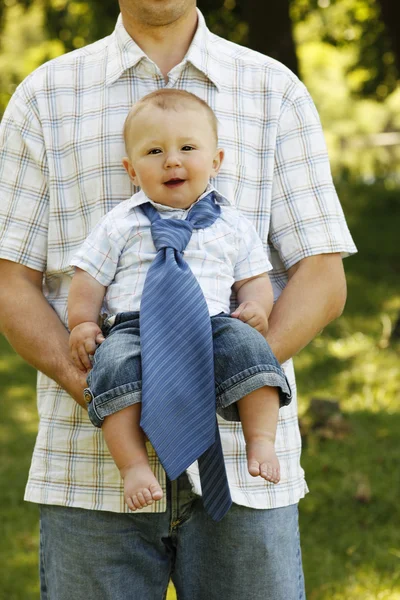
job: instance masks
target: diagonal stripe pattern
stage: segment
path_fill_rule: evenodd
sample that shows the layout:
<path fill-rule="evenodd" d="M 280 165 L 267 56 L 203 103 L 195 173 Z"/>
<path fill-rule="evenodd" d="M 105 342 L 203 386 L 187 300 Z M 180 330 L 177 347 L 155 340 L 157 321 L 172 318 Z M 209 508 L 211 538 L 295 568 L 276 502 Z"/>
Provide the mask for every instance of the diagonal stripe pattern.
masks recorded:
<path fill-rule="evenodd" d="M 151 222 L 151 231 L 157 254 L 149 270 L 145 281 L 140 310 L 141 351 L 142 361 L 142 403 L 141 426 L 152 444 L 169 478 L 173 481 L 198 458 L 204 508 L 216 522 L 225 515 L 231 504 L 231 500 L 216 417 L 213 346 L 211 322 L 207 305 L 202 291 L 190 268 L 183 257 L 183 253 L 190 240 L 193 229 L 201 229 L 212 225 L 221 212 L 212 192 L 192 206 L 186 220 L 162 219 L 150 202 L 140 206 Z"/>

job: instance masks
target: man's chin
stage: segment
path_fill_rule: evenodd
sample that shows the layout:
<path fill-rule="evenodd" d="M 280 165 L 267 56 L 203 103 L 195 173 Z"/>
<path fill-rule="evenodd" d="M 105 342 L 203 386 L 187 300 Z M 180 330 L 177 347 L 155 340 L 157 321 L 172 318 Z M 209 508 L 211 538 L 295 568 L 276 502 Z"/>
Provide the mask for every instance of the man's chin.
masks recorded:
<path fill-rule="evenodd" d="M 126 12 L 129 16 L 137 22 L 147 27 L 166 27 L 173 24 L 180 19 L 196 6 L 195 0 L 181 0 L 177 2 L 176 0 L 140 0 L 120 0 L 120 6 L 122 15 Z"/>

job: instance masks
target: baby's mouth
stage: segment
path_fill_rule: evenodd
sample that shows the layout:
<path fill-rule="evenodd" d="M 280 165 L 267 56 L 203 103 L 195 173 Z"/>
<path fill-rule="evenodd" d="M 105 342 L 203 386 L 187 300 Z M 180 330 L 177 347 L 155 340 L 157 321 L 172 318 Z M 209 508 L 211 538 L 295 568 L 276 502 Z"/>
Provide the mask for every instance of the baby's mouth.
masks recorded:
<path fill-rule="evenodd" d="M 171 179 L 163 183 L 167 186 L 167 187 L 172 188 L 178 187 L 185 183 L 185 180 L 178 178 L 171 178 Z"/>

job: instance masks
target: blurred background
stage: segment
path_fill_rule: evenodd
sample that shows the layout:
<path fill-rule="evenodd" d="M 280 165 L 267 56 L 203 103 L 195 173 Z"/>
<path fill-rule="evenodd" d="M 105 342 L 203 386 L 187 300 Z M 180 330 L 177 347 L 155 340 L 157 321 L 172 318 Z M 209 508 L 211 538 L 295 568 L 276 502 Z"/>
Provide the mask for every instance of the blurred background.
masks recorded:
<path fill-rule="evenodd" d="M 396 0 L 198 0 L 212 32 L 276 58 L 296 72 L 309 89 L 319 111 L 328 144 L 334 178 L 359 254 L 344 261 L 348 280 L 348 302 L 343 316 L 330 326 L 296 357 L 300 410 L 300 420 L 304 449 L 302 462 L 311 492 L 301 503 L 301 531 L 308 600 L 400 600 L 400 472 L 399 468 L 400 412 L 400 282 L 400 3 Z M 35 372 L 18 357 L 0 335 L 0 600 L 39 600 L 37 569 L 38 521 L 37 506 L 22 501 L 37 425 L 35 397 Z M 18 83 L 41 63 L 112 33 L 118 12 L 118 0 L 0 0 L 0 117 Z M 176 597 L 171 587 L 169 600 Z"/>

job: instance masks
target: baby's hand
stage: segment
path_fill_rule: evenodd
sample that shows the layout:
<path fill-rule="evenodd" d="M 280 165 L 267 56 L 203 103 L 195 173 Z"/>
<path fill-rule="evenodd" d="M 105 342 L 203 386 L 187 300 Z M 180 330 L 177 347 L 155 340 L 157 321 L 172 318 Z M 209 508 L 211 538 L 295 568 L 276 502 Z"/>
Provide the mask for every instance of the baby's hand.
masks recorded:
<path fill-rule="evenodd" d="M 267 333 L 268 329 L 268 319 L 262 306 L 258 302 L 254 301 L 246 301 L 239 305 L 237 309 L 231 314 L 232 317 L 237 318 L 251 326 L 261 333 L 264 337 Z"/>
<path fill-rule="evenodd" d="M 90 358 L 90 355 L 94 355 L 97 345 L 102 343 L 105 339 L 97 323 L 91 322 L 84 322 L 74 327 L 70 334 L 69 342 L 69 346 L 72 359 L 76 366 L 82 371 L 86 372 L 90 370 L 92 366 Z"/>

